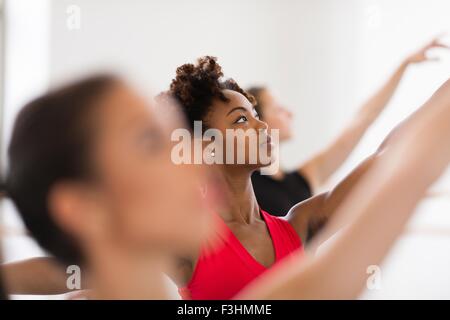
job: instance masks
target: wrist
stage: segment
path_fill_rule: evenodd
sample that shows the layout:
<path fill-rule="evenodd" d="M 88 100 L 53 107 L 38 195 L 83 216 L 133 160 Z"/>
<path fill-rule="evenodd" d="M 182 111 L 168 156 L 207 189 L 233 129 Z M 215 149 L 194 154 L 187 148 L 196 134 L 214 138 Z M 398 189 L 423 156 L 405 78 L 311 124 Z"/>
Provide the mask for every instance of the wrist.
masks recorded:
<path fill-rule="evenodd" d="M 405 58 L 401 64 L 401 67 L 404 68 L 408 67 L 409 65 L 414 63 L 412 58 L 411 57 L 407 57 L 406 60 Z"/>

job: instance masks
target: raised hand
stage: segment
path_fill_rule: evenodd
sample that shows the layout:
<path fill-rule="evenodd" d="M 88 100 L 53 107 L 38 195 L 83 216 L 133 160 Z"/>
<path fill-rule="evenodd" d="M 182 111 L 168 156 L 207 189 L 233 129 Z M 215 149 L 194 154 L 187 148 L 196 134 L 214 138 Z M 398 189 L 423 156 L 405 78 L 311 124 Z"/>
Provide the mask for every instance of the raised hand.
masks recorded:
<path fill-rule="evenodd" d="M 428 61 L 437 61 L 440 59 L 436 57 L 430 57 L 428 54 L 431 49 L 441 48 L 446 49 L 450 49 L 450 46 L 447 45 L 443 43 L 439 40 L 439 37 L 435 37 L 432 41 L 428 43 L 423 47 L 409 56 L 406 60 L 407 62 L 412 64 L 425 62 Z"/>

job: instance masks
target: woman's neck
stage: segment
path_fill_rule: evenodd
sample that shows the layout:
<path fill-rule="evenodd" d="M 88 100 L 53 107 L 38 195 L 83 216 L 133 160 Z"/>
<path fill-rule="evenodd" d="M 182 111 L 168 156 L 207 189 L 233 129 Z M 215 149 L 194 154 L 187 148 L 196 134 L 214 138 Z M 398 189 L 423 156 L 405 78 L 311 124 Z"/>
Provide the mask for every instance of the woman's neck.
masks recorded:
<path fill-rule="evenodd" d="M 220 210 L 221 217 L 227 222 L 234 222 L 246 224 L 251 224 L 254 220 L 259 218 L 259 206 L 258 206 L 251 181 L 251 172 L 241 172 L 243 170 L 226 168 L 227 169 L 222 170 L 223 179 L 225 184 L 226 207 Z"/>
<path fill-rule="evenodd" d="M 89 284 L 92 289 L 89 298 L 96 299 L 157 299 L 161 300 L 169 298 L 163 274 L 164 266 L 164 259 L 160 256 L 156 254 L 142 254 L 133 253 L 127 249 L 110 243 L 105 246 L 91 245 L 89 251 Z"/>

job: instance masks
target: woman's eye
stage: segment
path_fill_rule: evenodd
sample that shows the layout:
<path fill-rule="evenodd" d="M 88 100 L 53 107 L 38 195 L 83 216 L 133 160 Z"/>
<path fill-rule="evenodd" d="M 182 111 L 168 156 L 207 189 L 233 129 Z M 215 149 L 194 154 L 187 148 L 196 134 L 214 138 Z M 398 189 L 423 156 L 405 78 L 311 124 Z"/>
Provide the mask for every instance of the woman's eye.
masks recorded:
<path fill-rule="evenodd" d="M 242 117 L 239 117 L 237 121 L 234 123 L 243 123 L 247 121 L 247 118 L 244 116 L 240 116 Z"/>

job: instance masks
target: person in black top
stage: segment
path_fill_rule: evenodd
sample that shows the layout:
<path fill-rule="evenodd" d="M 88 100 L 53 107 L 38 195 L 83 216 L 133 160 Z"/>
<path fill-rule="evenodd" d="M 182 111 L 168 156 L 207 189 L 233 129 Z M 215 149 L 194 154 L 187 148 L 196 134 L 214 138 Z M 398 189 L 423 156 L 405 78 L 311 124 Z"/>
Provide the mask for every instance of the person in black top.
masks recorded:
<path fill-rule="evenodd" d="M 346 160 L 371 125 L 384 109 L 395 92 L 405 72 L 409 65 L 421 63 L 432 60 L 426 55 L 430 49 L 447 46 L 440 43 L 437 38 L 405 59 L 387 81 L 359 110 L 349 123 L 333 142 L 295 170 L 290 172 L 278 171 L 274 176 L 262 175 L 257 171 L 252 176 L 253 187 L 260 207 L 273 215 L 285 216 L 294 205 L 313 196 L 317 191 Z M 278 102 L 267 87 L 253 87 L 246 90 L 255 97 L 257 104 L 256 109 L 260 118 L 268 124 L 269 129 L 279 129 L 280 142 L 288 140 L 292 137 L 291 125 L 292 113 Z"/>
<path fill-rule="evenodd" d="M 255 171 L 252 176 L 252 181 L 256 197 L 262 209 L 276 216 L 283 216 L 296 204 L 311 197 L 313 194 L 309 182 L 300 172 L 296 171 L 284 173 L 282 179 L 277 179 L 267 175 L 261 175 L 259 171 Z"/>

